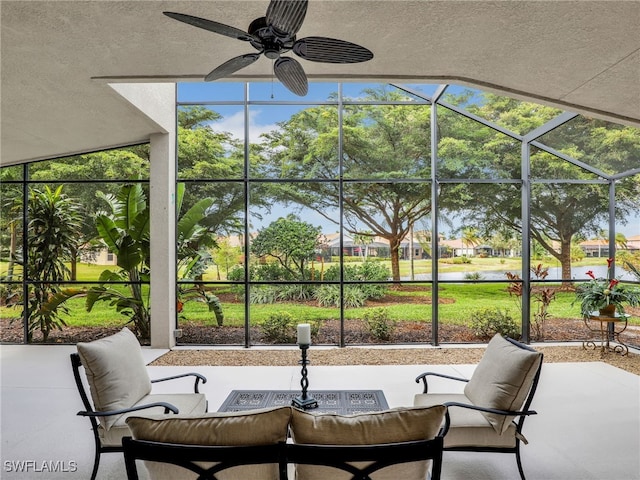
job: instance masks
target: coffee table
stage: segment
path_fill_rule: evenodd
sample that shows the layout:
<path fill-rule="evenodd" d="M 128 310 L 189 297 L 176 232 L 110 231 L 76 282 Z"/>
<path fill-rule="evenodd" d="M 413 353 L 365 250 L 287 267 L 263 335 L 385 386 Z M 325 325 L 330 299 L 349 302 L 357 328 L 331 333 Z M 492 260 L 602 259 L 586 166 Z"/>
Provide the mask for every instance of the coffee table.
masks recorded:
<path fill-rule="evenodd" d="M 382 390 L 320 390 L 314 391 L 310 390 L 306 393 L 318 402 L 318 407 L 310 410 L 310 412 L 343 414 L 364 413 L 385 410 L 389 408 L 386 399 Z M 300 390 L 233 390 L 217 411 L 222 412 L 237 412 L 279 406 L 291 406 L 292 400 L 300 395 Z"/>

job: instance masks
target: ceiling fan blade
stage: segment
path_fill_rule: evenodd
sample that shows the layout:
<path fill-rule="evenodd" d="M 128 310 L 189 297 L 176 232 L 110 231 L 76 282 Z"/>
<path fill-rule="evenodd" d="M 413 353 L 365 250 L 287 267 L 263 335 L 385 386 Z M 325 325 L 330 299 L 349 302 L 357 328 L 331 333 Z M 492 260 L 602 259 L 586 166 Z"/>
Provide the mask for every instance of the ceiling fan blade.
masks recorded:
<path fill-rule="evenodd" d="M 308 83 L 306 75 L 300 63 L 294 59 L 289 57 L 281 57 L 274 63 L 274 72 L 279 81 L 288 89 L 295 94 L 299 96 L 305 96 L 308 92 Z"/>
<path fill-rule="evenodd" d="M 185 14 L 166 11 L 162 13 L 171 18 L 209 31 L 244 41 L 250 41 L 254 38 L 246 32 L 236 28 L 213 21 Z"/>
<path fill-rule="evenodd" d="M 260 57 L 260 53 L 252 53 L 233 58 L 222 64 L 209 73 L 205 78 L 205 81 L 212 81 L 226 77 L 239 70 L 255 62 Z"/>
<path fill-rule="evenodd" d="M 300 29 L 306 15 L 308 0 L 271 0 L 266 13 L 266 18 L 267 24 L 272 26 L 277 30 L 293 37 Z"/>
<path fill-rule="evenodd" d="M 322 37 L 306 37 L 295 42 L 293 49 L 294 53 L 302 58 L 310 61 L 328 63 L 357 63 L 367 61 L 373 59 L 373 53 L 364 47 L 347 41 L 337 39 Z"/>

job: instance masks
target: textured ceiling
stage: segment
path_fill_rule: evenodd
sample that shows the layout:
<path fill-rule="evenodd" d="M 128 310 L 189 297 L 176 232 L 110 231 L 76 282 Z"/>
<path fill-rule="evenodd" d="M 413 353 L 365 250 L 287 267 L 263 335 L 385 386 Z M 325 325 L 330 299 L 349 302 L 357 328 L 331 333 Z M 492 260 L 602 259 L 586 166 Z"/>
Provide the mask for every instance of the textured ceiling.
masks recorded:
<path fill-rule="evenodd" d="M 466 84 L 640 127 L 640 1 L 434 1 L 310 0 L 307 16 L 298 37 L 317 35 L 339 38 L 361 44 L 374 52 L 374 60 L 363 64 L 332 65 L 301 61 L 311 80 L 370 80 Z M 1 26 L 1 160 L 3 165 L 145 141 L 161 128 L 117 95 L 108 83 L 198 81 L 214 67 L 232 57 L 253 51 L 246 43 L 176 22 L 161 14 L 165 10 L 197 15 L 245 30 L 252 19 L 264 15 L 269 1 L 223 0 L 182 1 L 0 1 Z M 270 79 L 271 62 L 263 58 L 233 77 L 239 79 Z"/>

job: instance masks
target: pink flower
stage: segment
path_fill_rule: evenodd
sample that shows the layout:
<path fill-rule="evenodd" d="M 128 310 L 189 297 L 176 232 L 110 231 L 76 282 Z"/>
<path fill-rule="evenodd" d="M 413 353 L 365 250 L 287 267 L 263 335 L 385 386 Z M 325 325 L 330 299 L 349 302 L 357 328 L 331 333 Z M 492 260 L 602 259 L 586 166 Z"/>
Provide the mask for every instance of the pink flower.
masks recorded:
<path fill-rule="evenodd" d="M 608 258 L 607 261 L 608 267 L 609 269 L 614 261 L 614 258 Z"/>
<path fill-rule="evenodd" d="M 612 279 L 609 284 L 609 287 L 607 288 L 611 289 L 616 286 L 619 282 L 619 280 L 613 279 Z"/>
<path fill-rule="evenodd" d="M 595 279 L 596 278 L 593 272 L 593 271 L 590 270 L 586 272 L 586 276 L 587 275 L 593 279 Z"/>

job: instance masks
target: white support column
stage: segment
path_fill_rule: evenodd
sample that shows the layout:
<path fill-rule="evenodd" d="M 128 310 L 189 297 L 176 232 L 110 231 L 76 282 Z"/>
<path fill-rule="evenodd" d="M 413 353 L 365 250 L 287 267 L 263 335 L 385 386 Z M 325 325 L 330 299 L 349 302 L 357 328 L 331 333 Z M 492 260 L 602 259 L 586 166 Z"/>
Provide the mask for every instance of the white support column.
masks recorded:
<path fill-rule="evenodd" d="M 175 250 L 176 224 L 175 201 L 175 134 L 171 132 L 166 134 L 155 134 L 150 137 L 151 164 L 150 175 L 150 196 L 151 220 L 150 224 L 151 246 L 151 284 L 150 288 L 151 320 L 151 346 L 155 348 L 172 348 L 175 344 L 176 292 L 176 265 Z"/>
<path fill-rule="evenodd" d="M 150 221 L 151 277 L 150 284 L 151 346 L 155 348 L 172 348 L 175 344 L 176 294 L 176 266 L 175 249 L 176 227 L 175 196 L 176 166 L 176 119 L 175 84 L 139 84 L 111 84 L 112 88 L 149 119 L 155 133 L 150 135 L 150 188 L 149 201 L 151 217 Z"/>

